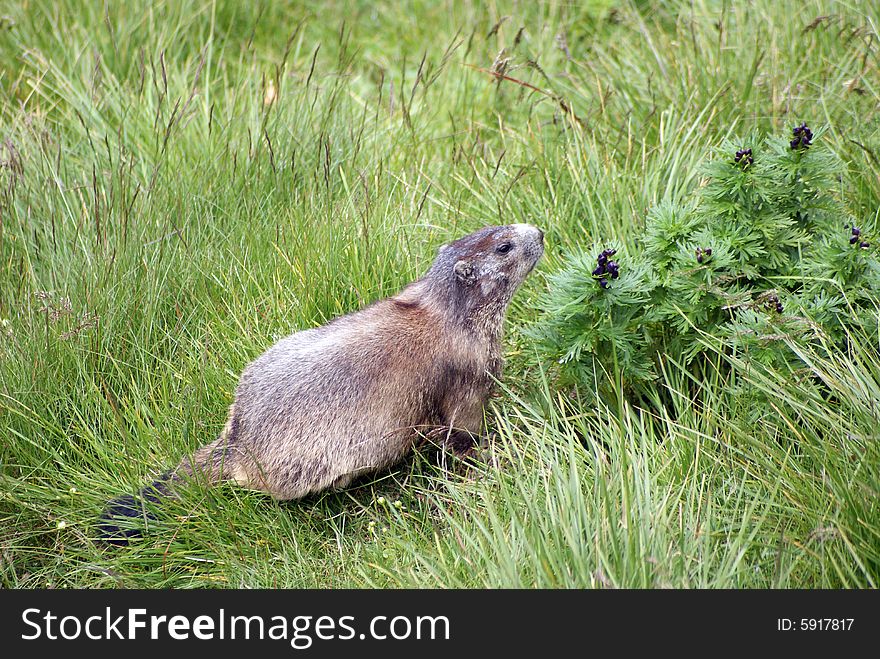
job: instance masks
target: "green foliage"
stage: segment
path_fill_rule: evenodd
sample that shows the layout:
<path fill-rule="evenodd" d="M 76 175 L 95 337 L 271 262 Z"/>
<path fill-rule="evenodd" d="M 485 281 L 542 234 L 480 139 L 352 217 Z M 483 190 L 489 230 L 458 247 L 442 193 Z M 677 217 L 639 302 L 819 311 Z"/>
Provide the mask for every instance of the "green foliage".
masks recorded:
<path fill-rule="evenodd" d="M 797 278 L 814 280 L 810 311 L 817 326 L 865 329 L 787 344 L 800 361 L 760 364 L 748 353 L 703 349 L 690 322 L 661 297 L 671 297 L 700 327 L 731 323 L 730 296 L 748 327 L 775 335 L 805 294 L 786 281 L 785 258 L 818 209 L 792 224 L 786 241 L 756 240 L 781 266 L 723 286 L 717 282 L 741 263 L 701 215 L 707 149 L 719 148 L 718 167 L 729 167 L 732 151 L 752 146 L 756 170 L 771 161 L 756 138 L 732 142 L 733 133 L 786 134 L 798 116 L 828 128 L 805 156 L 835 161 L 811 205 L 831 199 L 876 232 L 880 203 L 879 4 L 818 0 L 521 2 L 456 0 L 397 2 L 182 0 L 150 3 L 7 0 L 0 11 L 0 587 L 796 587 L 877 587 L 880 583 L 880 377 L 870 251 L 852 250 L 841 222 L 826 241 L 814 239 Z M 342 491 L 287 504 L 237 487 L 189 488 L 160 509 L 150 536 L 117 552 L 93 542 L 96 518 L 109 498 L 132 492 L 220 432 L 239 372 L 276 339 L 393 293 L 427 267 L 439 244 L 488 223 L 537 223 L 546 232 L 546 254 L 512 302 L 505 339 L 505 388 L 486 413 L 491 440 L 485 463 L 469 472 L 421 456 Z M 580 328 L 588 319 L 598 330 L 567 362 L 581 382 L 627 384 L 633 371 L 645 396 L 665 402 L 646 413 L 625 399 L 598 402 L 561 391 L 534 365 L 534 342 L 515 330 L 533 322 L 544 289 L 565 309 L 553 322 L 562 348 L 546 355 L 553 365 L 583 339 Z M 736 169 L 746 207 L 790 188 Z M 601 249 L 617 247 L 620 276 L 603 292 L 590 275 Z M 668 335 L 703 356 L 686 366 L 680 353 L 654 361 Z M 783 319 L 757 304 L 754 291 L 773 289 L 784 299 Z M 593 236 L 604 239 L 571 269 L 563 259 Z M 694 249 L 719 242 L 705 268 L 694 267 Z M 495 65 L 534 89 L 483 72 Z M 572 283 L 547 287 L 548 272 Z M 667 310 L 643 325 L 646 313 Z"/>
<path fill-rule="evenodd" d="M 603 246 L 592 251 L 573 254 L 570 266 L 550 278 L 545 304 L 555 310 L 551 318 L 546 318 L 536 335 L 544 339 L 537 347 L 554 357 L 566 372 L 570 373 L 575 380 L 592 384 L 604 381 L 603 358 L 610 355 L 611 361 L 604 361 L 605 369 L 617 362 L 625 373 L 640 379 L 652 378 L 651 366 L 646 360 L 653 345 L 650 321 L 658 319 L 645 314 L 658 281 L 653 277 L 649 261 L 643 258 L 629 256 L 618 249 L 619 259 L 623 265 L 619 279 L 612 280 L 607 289 L 601 288 L 592 273 Z M 564 351 L 555 352 L 556 346 L 564 347 Z"/>
<path fill-rule="evenodd" d="M 778 137 L 725 140 L 702 170 L 706 181 L 687 202 L 662 201 L 648 212 L 643 238 L 618 251 L 620 279 L 604 283 L 595 272 L 600 245 L 570 255 L 561 271 L 550 277 L 541 318 L 525 331 L 537 341 L 540 356 L 557 361 L 563 384 L 584 384 L 587 391 L 609 390 L 609 381 L 600 371 L 614 363 L 625 386 L 637 389 L 657 377 L 664 354 L 699 369 L 717 346 L 765 364 L 784 363 L 794 357 L 785 340 L 795 338 L 809 341 L 828 336 L 840 348 L 847 333 L 864 330 L 878 321 L 873 297 L 880 288 L 880 268 L 872 238 L 875 228 L 870 218 L 858 221 L 848 214 L 841 200 L 845 169 L 841 161 L 820 141 L 824 131 L 818 130 L 807 146 Z"/>

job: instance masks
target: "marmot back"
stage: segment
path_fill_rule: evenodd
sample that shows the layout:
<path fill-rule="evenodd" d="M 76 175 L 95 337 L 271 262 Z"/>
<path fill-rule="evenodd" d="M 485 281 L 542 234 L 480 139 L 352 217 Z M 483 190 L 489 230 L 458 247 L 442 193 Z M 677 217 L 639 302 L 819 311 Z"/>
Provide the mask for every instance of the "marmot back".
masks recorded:
<path fill-rule="evenodd" d="M 296 332 L 282 339 L 243 369 L 225 427 L 217 440 L 202 448 L 140 494 L 113 500 L 102 517 L 101 532 L 110 543 L 121 544 L 138 531 L 120 529 L 114 518 L 145 515 L 142 500 L 157 501 L 159 496 L 169 494 L 169 483 L 197 472 L 210 482 L 229 481 L 268 493 L 278 499 L 294 499 L 331 487 L 343 487 L 359 475 L 387 467 L 403 458 L 422 435 L 432 435 L 459 452 L 467 451 L 481 431 L 484 405 L 501 370 L 501 329 L 510 298 L 543 253 L 543 233 L 534 226 L 521 224 L 485 228 L 441 248 L 429 272 L 397 294 L 314 329 Z"/>

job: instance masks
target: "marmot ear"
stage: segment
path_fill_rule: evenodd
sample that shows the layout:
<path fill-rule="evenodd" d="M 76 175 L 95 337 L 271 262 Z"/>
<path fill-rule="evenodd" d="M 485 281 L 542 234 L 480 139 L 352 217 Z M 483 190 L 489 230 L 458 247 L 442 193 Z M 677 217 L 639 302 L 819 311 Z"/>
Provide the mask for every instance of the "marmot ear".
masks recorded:
<path fill-rule="evenodd" d="M 475 269 L 471 262 L 466 260 L 459 260 L 454 267 L 454 272 L 457 280 L 467 285 L 473 284 L 476 280 L 476 276 Z"/>

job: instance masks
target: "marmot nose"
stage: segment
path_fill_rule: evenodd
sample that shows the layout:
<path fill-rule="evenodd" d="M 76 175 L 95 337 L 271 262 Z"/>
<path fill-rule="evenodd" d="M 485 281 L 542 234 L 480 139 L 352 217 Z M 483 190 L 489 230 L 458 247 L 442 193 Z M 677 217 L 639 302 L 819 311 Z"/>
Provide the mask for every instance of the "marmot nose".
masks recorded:
<path fill-rule="evenodd" d="M 525 237 L 529 240 L 533 240 L 537 232 L 537 240 L 539 243 L 543 243 L 544 234 L 542 230 L 533 224 L 521 223 L 523 224 L 517 224 L 511 225 L 511 228 L 521 236 Z"/>

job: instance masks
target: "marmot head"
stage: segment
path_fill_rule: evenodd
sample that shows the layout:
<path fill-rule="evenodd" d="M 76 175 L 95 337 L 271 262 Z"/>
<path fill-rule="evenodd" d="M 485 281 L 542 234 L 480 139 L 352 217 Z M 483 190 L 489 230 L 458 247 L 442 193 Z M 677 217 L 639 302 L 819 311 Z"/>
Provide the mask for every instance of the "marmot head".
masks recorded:
<path fill-rule="evenodd" d="M 543 231 L 529 224 L 512 225 L 486 227 L 442 247 L 432 267 L 426 277 L 434 288 L 449 297 L 459 311 L 468 316 L 479 310 L 481 316 L 489 317 L 503 313 L 514 293 L 535 265 L 543 253 Z"/>

